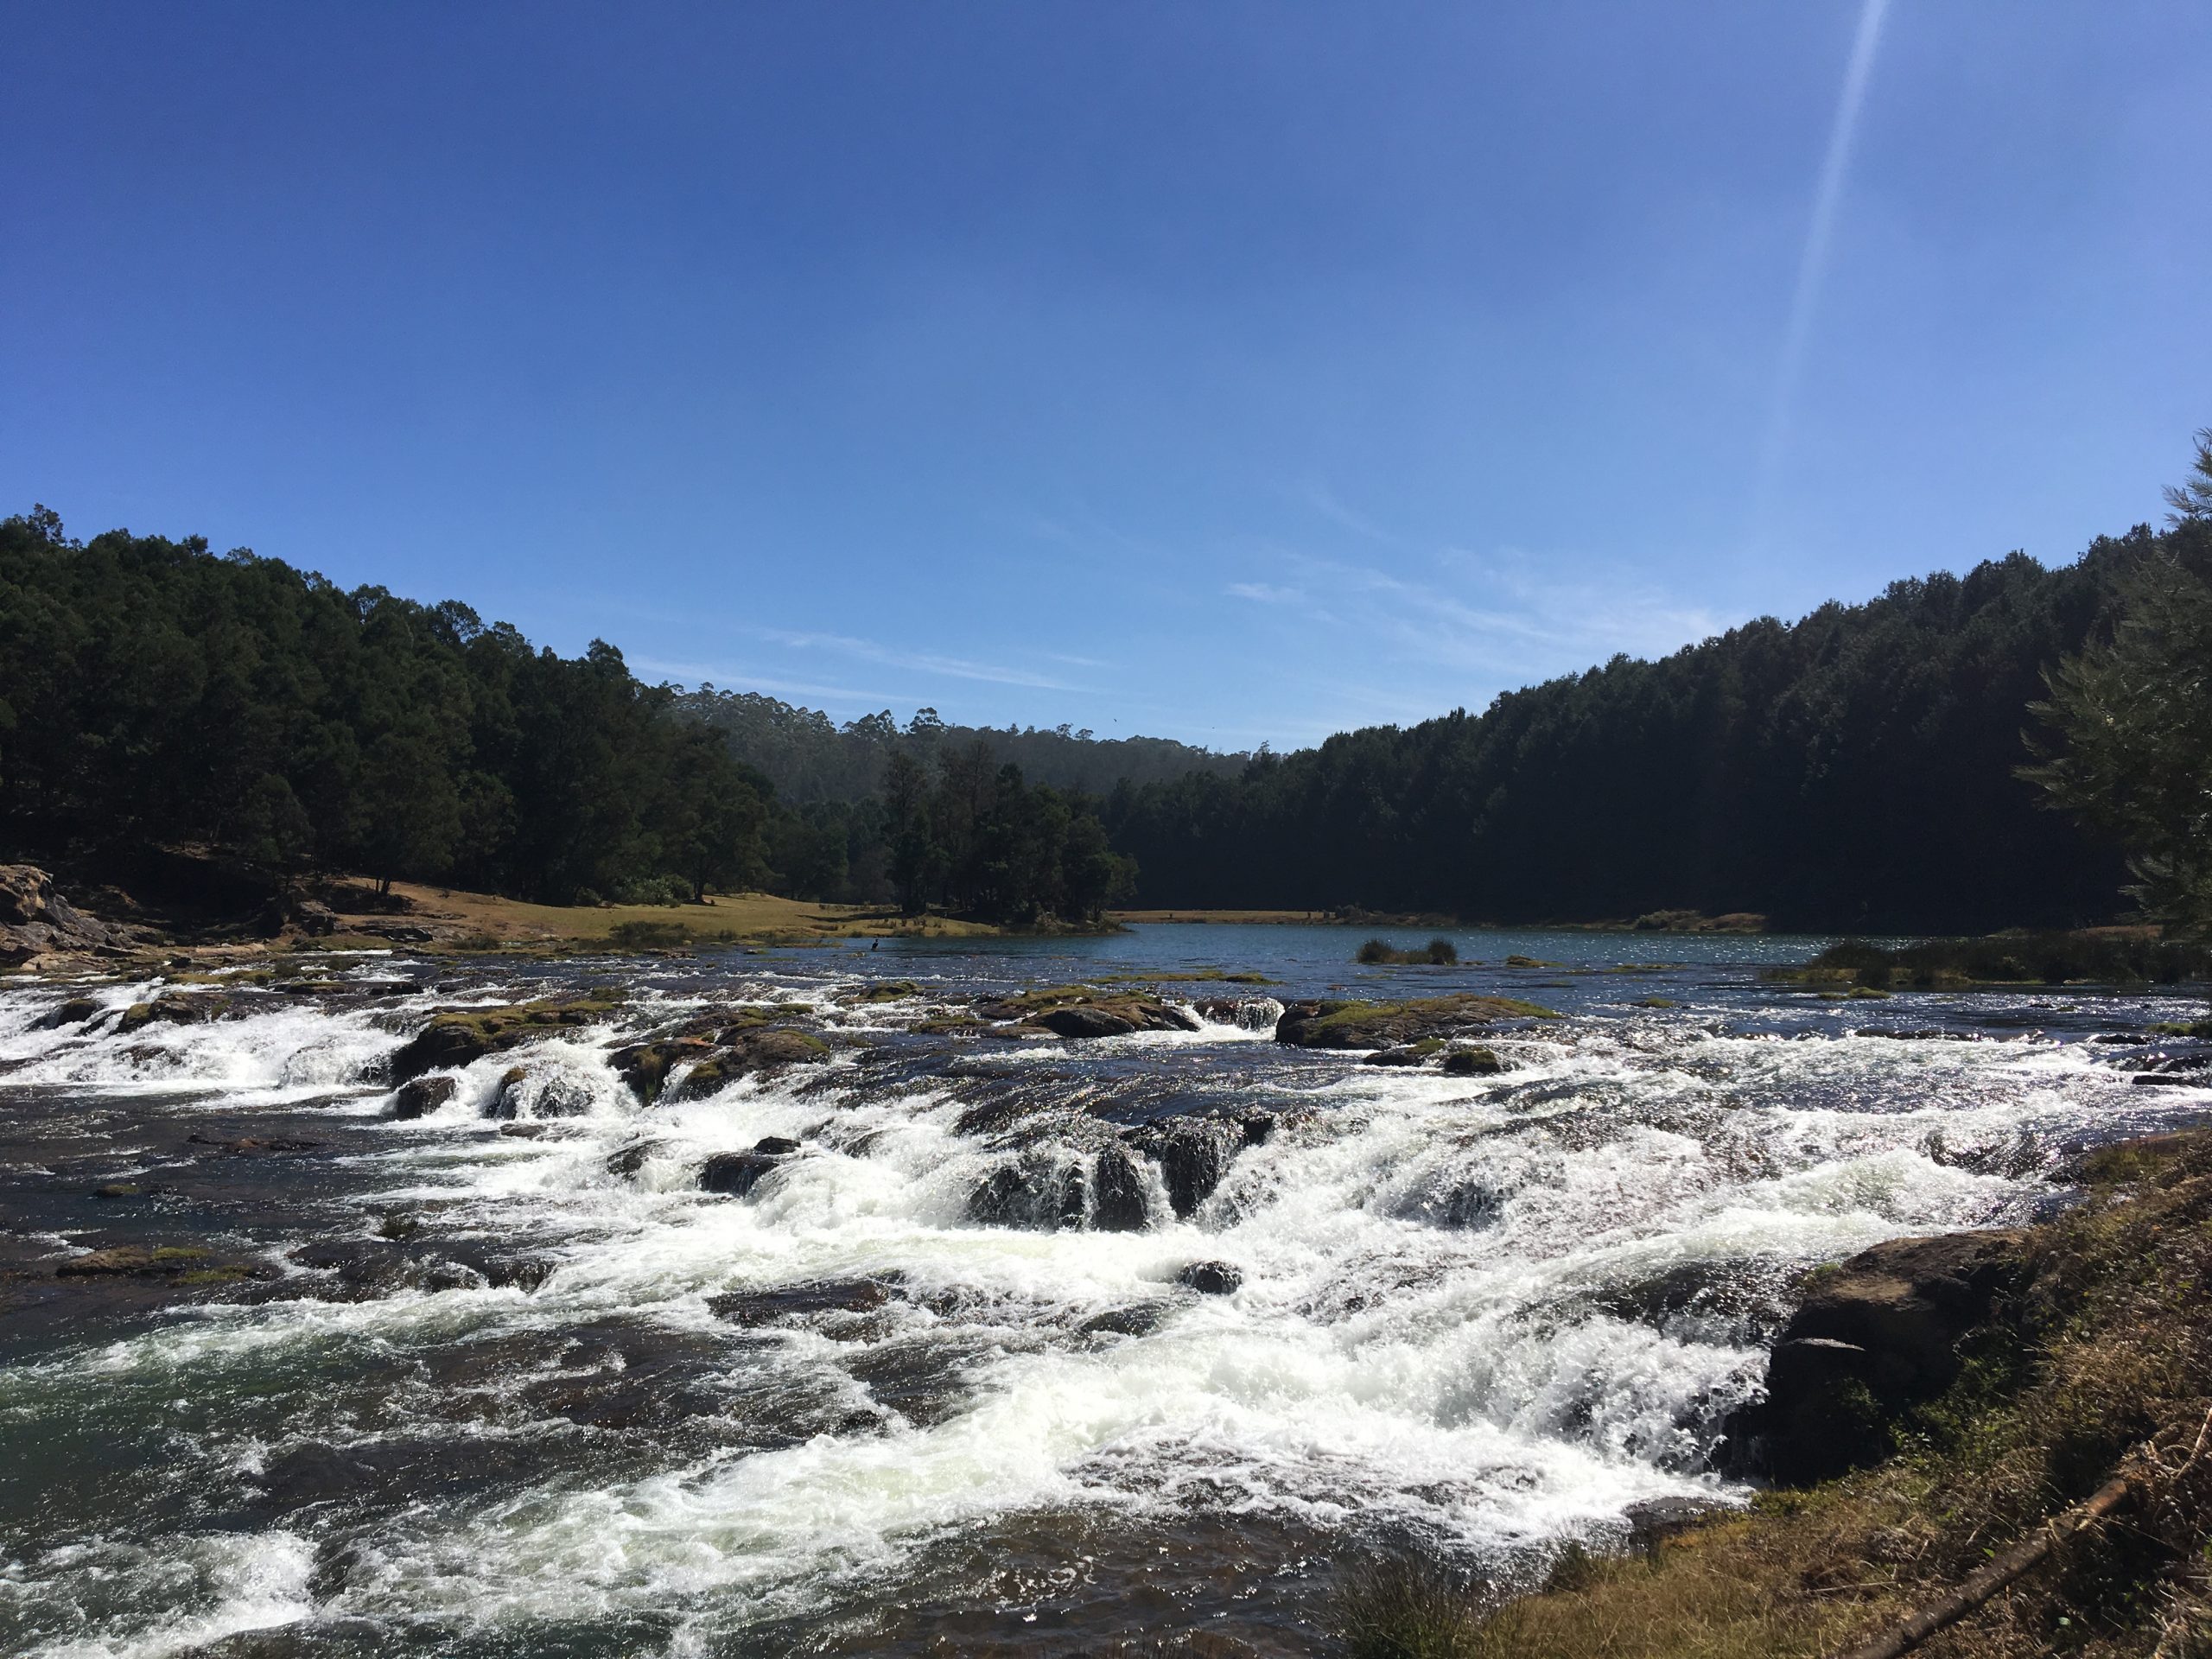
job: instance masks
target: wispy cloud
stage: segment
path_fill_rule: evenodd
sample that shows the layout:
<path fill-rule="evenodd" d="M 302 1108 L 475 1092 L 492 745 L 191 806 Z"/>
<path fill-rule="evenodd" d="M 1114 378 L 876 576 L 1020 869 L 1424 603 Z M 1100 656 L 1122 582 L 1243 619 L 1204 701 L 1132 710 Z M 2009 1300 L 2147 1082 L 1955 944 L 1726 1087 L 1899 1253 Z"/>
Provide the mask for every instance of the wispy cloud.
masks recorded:
<path fill-rule="evenodd" d="M 1230 595 L 1264 604 L 1277 605 L 1296 604 L 1303 601 L 1305 595 L 1303 590 L 1260 582 L 1238 582 L 1229 584 L 1225 590 Z"/>
<path fill-rule="evenodd" d="M 941 677 L 1050 690 L 1077 691 L 1084 688 L 1030 670 L 932 653 L 904 651 L 864 639 L 832 633 L 763 629 L 759 636 L 796 651 L 825 650 L 863 660 Z"/>

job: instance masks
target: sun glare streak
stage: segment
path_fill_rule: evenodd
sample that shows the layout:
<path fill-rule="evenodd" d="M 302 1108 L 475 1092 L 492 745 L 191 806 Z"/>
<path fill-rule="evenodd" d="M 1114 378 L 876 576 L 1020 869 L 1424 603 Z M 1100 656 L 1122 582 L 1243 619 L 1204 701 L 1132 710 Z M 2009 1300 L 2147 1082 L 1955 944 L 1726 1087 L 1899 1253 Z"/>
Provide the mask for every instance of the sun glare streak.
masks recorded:
<path fill-rule="evenodd" d="M 1788 444 L 1793 405 L 1820 290 L 1825 274 L 1856 133 L 1890 0 L 1864 0 L 1815 195 L 1772 391 L 1752 513 L 1752 540 L 1759 541 L 1770 518 L 1781 463 Z"/>

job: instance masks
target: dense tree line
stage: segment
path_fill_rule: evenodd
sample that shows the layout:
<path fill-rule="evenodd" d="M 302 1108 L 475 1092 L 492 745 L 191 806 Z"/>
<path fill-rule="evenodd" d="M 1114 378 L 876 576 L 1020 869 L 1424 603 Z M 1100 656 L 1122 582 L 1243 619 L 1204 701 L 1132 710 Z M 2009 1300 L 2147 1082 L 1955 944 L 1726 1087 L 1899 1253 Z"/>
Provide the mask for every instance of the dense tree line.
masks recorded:
<path fill-rule="evenodd" d="M 903 753 L 925 767 L 936 766 L 938 755 L 986 743 L 1001 762 L 1019 766 L 1030 783 L 1088 795 L 1102 796 L 1123 779 L 1137 785 L 1176 779 L 1193 771 L 1235 774 L 1245 760 L 1166 739 L 1138 736 L 1107 740 L 1071 727 L 984 728 L 947 723 L 934 709 L 920 709 L 902 728 L 888 709 L 838 725 L 823 712 L 793 706 L 763 694 L 726 690 L 707 684 L 677 697 L 678 709 L 724 734 L 736 759 L 770 779 L 779 798 L 796 804 L 859 801 L 880 793 L 893 755 Z"/>
<path fill-rule="evenodd" d="M 1790 625 L 1764 618 L 1655 662 L 1624 658 L 1413 727 L 1358 729 L 1296 754 L 1223 758 L 1174 743 L 950 728 L 925 709 L 900 728 L 887 713 L 847 724 L 750 695 L 643 685 L 604 642 L 568 659 L 455 604 L 420 605 L 372 587 L 348 591 L 273 559 L 115 531 L 79 544 L 44 510 L 0 523 L 0 833 L 16 852 L 104 859 L 136 847 L 198 843 L 275 873 L 318 868 L 429 879 L 558 902 L 659 898 L 756 885 L 813 899 L 890 900 L 1010 921 L 1089 918 L 1110 903 L 1436 912 L 1503 922 L 1625 918 L 1662 909 L 1764 912 L 1783 926 L 1907 932 L 2108 919 L 2130 856 L 2139 899 L 2168 919 L 2212 919 L 2212 438 L 2166 530 L 2101 539 L 2077 563 L 2050 569 L 2023 555 L 1896 585 L 1865 605 L 1831 604 Z M 1150 773 L 1120 776 L 1101 806 L 1102 765 Z M 791 801 L 747 753 L 792 779 Z"/>
<path fill-rule="evenodd" d="M 116 531 L 80 544 L 45 510 L 0 522 L 0 829 L 18 850 L 109 861 L 149 845 L 200 844 L 276 873 L 319 868 L 425 878 L 550 901 L 661 899 L 766 879 L 771 790 L 710 732 L 674 715 L 671 691 L 641 684 L 607 644 L 566 659 L 453 602 L 425 607 L 372 587 L 348 591 L 274 559 Z"/>
<path fill-rule="evenodd" d="M 2097 832 L 2041 806 L 2037 787 L 2017 774 L 2045 672 L 2110 626 L 2127 583 L 2197 531 L 2138 530 L 2056 569 L 2018 553 L 1968 572 L 1897 582 L 1865 605 L 1828 604 L 1792 625 L 1764 618 L 1655 662 L 1624 658 L 1414 727 L 1356 730 L 1294 755 L 1255 758 L 1235 778 L 1201 776 L 1114 792 L 1106 813 L 1116 846 L 1140 861 L 1140 903 L 1433 911 L 1504 922 L 1624 918 L 1667 908 L 1765 912 L 1780 925 L 1835 930 L 1948 930 L 2106 920 L 2119 908 L 2120 853 Z"/>
<path fill-rule="evenodd" d="M 1024 782 L 984 744 L 919 718 L 885 747 L 894 776 L 933 772 L 934 790 L 790 805 L 677 688 L 642 684 L 604 641 L 568 659 L 455 603 L 421 605 L 371 586 L 350 591 L 275 559 L 117 531 L 80 543 L 44 508 L 0 523 L 0 836 L 18 853 L 118 870 L 147 848 L 194 846 L 276 877 L 321 869 L 435 880 L 555 903 L 677 901 L 716 889 L 763 887 L 809 899 L 876 901 L 893 896 L 894 849 L 901 893 L 1001 920 L 1089 917 L 1129 885 L 1087 799 Z"/>

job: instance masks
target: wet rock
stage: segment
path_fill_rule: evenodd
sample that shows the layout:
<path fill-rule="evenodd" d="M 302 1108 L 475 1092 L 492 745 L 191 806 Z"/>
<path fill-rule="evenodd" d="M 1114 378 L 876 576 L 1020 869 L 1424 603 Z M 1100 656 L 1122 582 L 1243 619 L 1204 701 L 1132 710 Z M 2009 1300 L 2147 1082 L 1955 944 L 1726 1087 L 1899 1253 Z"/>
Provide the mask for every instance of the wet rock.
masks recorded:
<path fill-rule="evenodd" d="M 1198 1013 L 1206 1020 L 1249 1030 L 1273 1030 L 1284 1010 L 1282 1003 L 1271 997 L 1210 998 L 1196 1004 Z"/>
<path fill-rule="evenodd" d="M 1037 1016 L 1034 1022 L 1057 1035 L 1072 1039 L 1090 1039 L 1130 1034 L 1140 1028 L 1135 1020 L 1096 1007 L 1079 1006 L 1049 1010 Z"/>
<path fill-rule="evenodd" d="M 1216 1190 L 1238 1150 L 1246 1144 L 1247 1126 L 1214 1118 L 1185 1116 L 1145 1127 L 1130 1136 L 1130 1144 L 1159 1164 L 1175 1216 L 1186 1218 Z"/>
<path fill-rule="evenodd" d="M 662 1143 L 657 1141 L 641 1140 L 619 1149 L 607 1157 L 605 1166 L 610 1174 L 625 1178 L 634 1176 L 647 1160 L 658 1150 Z"/>
<path fill-rule="evenodd" d="M 512 1067 L 504 1072 L 497 1084 L 492 1100 L 485 1109 L 485 1116 L 495 1119 L 512 1120 L 518 1117 L 526 1097 L 526 1088 L 530 1074 L 524 1067 Z"/>
<path fill-rule="evenodd" d="M 409 1081 L 396 1091 L 391 1113 L 391 1117 L 397 1120 L 418 1119 L 449 1103 L 457 1092 L 457 1081 L 450 1077 L 425 1077 Z"/>
<path fill-rule="evenodd" d="M 762 1029 L 741 1029 L 724 1033 L 729 1039 L 725 1046 L 709 1050 L 670 1090 L 667 1097 L 673 1101 L 699 1098 L 711 1094 L 743 1077 L 777 1071 L 790 1065 L 817 1064 L 829 1060 L 831 1052 L 828 1044 L 814 1034 L 784 1027 Z"/>
<path fill-rule="evenodd" d="M 1622 1512 L 1628 1529 L 1627 1547 L 1630 1554 L 1654 1556 L 1669 1538 L 1730 1512 L 1731 1506 L 1714 1499 L 1697 1497 L 1667 1497 L 1643 1500 L 1630 1504 Z"/>
<path fill-rule="evenodd" d="M 1243 1279 L 1243 1270 L 1229 1262 L 1201 1261 L 1188 1264 L 1177 1275 L 1176 1282 L 1201 1294 L 1223 1295 L 1232 1294 L 1240 1287 Z"/>
<path fill-rule="evenodd" d="M 1334 1050 L 1385 1049 L 1513 1020 L 1558 1018 L 1553 1011 L 1516 999 L 1467 995 L 1395 1002 L 1324 1000 L 1297 1002 L 1287 1007 L 1276 1027 L 1276 1041 L 1294 1047 Z"/>
<path fill-rule="evenodd" d="M 1506 1069 L 1496 1052 L 1487 1046 L 1455 1048 L 1447 1052 L 1441 1062 L 1440 1069 L 1446 1075 L 1455 1076 L 1496 1075 Z"/>
<path fill-rule="evenodd" d="M 1033 1148 L 1013 1160 L 996 1166 L 971 1192 L 968 1206 L 969 1218 L 979 1224 L 1048 1230 L 1080 1230 L 1092 1210 L 1093 1170 L 1089 1161 L 1051 1148 Z"/>
<path fill-rule="evenodd" d="M 149 1196 L 162 1189 L 134 1181 L 108 1183 L 95 1188 L 92 1195 L 96 1199 L 106 1201 L 135 1199 Z"/>
<path fill-rule="evenodd" d="M 400 1084 L 432 1071 L 459 1069 L 490 1053 L 606 1020 L 619 1006 L 611 1001 L 577 998 L 502 1007 L 448 1011 L 433 1015 L 429 1023 L 391 1057 L 389 1077 Z"/>
<path fill-rule="evenodd" d="M 745 1197 L 766 1176 L 783 1166 L 783 1157 L 756 1152 L 718 1154 L 708 1158 L 696 1180 L 700 1190 L 734 1197 Z"/>
<path fill-rule="evenodd" d="M 642 1103 L 653 1104 L 664 1088 L 668 1072 L 679 1063 L 701 1061 L 714 1052 L 714 1046 L 704 1038 L 692 1037 L 633 1045 L 616 1051 L 610 1058 L 614 1071 Z"/>
<path fill-rule="evenodd" d="M 779 1155 L 797 1153 L 802 1149 L 802 1143 L 795 1139 L 783 1136 L 769 1135 L 758 1140 L 752 1149 L 754 1153 L 771 1155 Z"/>
<path fill-rule="evenodd" d="M 1997 1300 L 2024 1275 L 2024 1233 L 2014 1230 L 1893 1240 L 1808 1277 L 1802 1302 L 1784 1328 L 1769 1363 L 1764 1400 L 1734 1414 L 1726 1427 L 1719 1462 L 1730 1471 L 1763 1474 L 1783 1485 L 1808 1484 L 1879 1459 L 1891 1449 L 1900 1414 L 1947 1389 L 1960 1371 L 1959 1340 L 1989 1317 Z"/>
<path fill-rule="evenodd" d="M 327 1144 L 321 1141 L 293 1137 L 244 1137 L 228 1140 L 194 1133 L 187 1137 L 188 1146 L 204 1149 L 201 1155 L 219 1155 L 255 1158 L 289 1155 L 323 1149 Z"/>
<path fill-rule="evenodd" d="M 1106 1231 L 1137 1231 L 1144 1230 L 1149 1220 L 1145 1182 L 1135 1159 L 1121 1146 L 1102 1148 L 1094 1159 L 1092 1220 L 1096 1230 Z"/>
<path fill-rule="evenodd" d="M 1155 1300 L 1110 1310 L 1083 1322 L 1077 1328 L 1078 1334 L 1091 1335 L 1108 1334 L 1143 1338 L 1159 1328 L 1173 1311 L 1173 1303 Z"/>
<path fill-rule="evenodd" d="M 31 1028 L 36 1030 L 51 1030 L 86 1021 L 101 1012 L 103 1004 L 90 997 L 73 997 L 64 1001 L 33 1022 Z"/>
<path fill-rule="evenodd" d="M 879 1309 L 893 1300 L 895 1287 L 878 1279 L 864 1278 L 856 1280 L 818 1281 L 760 1291 L 729 1293 L 709 1298 L 708 1306 L 716 1316 L 741 1326 L 756 1327 L 835 1313 L 866 1313 Z"/>
<path fill-rule="evenodd" d="M 1420 1067 L 1442 1047 L 1441 1039 L 1431 1039 L 1421 1042 L 1379 1050 L 1368 1055 L 1363 1063 L 1373 1066 L 1410 1068 Z"/>
<path fill-rule="evenodd" d="M 915 982 L 904 979 L 876 982 L 839 995 L 836 1000 L 841 1006 L 849 1007 L 871 1006 L 912 998 L 922 995 L 922 987 Z"/>
<path fill-rule="evenodd" d="M 55 1268 L 56 1277 L 71 1278 L 115 1275 L 175 1275 L 207 1266 L 212 1253 L 200 1247 L 174 1246 L 150 1247 L 129 1245 L 99 1249 L 65 1261 Z"/>
<path fill-rule="evenodd" d="M 1137 1031 L 1189 1031 L 1199 1029 L 1199 1021 L 1190 1011 L 1143 993 L 1106 990 L 1084 986 L 1038 988 L 1007 996 L 982 998 L 975 1004 L 977 1014 L 988 1020 L 1009 1022 L 1015 1029 L 1080 1039 L 1122 1035 Z"/>

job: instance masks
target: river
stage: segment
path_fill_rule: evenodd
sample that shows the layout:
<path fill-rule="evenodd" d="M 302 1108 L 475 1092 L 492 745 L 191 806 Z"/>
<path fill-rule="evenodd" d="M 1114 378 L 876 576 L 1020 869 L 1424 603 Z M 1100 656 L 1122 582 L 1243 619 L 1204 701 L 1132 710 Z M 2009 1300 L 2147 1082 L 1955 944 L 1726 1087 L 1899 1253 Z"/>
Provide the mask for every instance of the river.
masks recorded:
<path fill-rule="evenodd" d="M 240 975 L 218 1019 L 125 1026 L 124 1010 L 207 987 L 10 982 L 0 1013 L 0 1649 L 45 1656 L 973 1654 L 1313 1652 L 1339 1573 L 1376 1552 L 1418 1553 L 1491 1578 L 1529 1573 L 1567 1541 L 1615 1541 L 1653 1499 L 1742 1497 L 1707 1466 L 1725 1417 L 1754 1394 L 1795 1274 L 1891 1236 L 2012 1223 L 2063 1200 L 2051 1172 L 2080 1147 L 2207 1116 L 2212 1089 L 2134 1084 L 2149 1025 L 2202 1014 L 2201 999 L 2068 988 L 1830 1000 L 1760 977 L 1819 940 L 1463 932 L 1461 968 L 1357 968 L 1342 929 L 1155 925 L 1101 938 L 859 944 L 559 963 L 302 953 L 281 988 Z M 1540 1001 L 1560 1014 L 1486 1034 L 1504 1071 L 1455 1077 L 1274 1043 L 1277 1003 L 1320 995 L 1407 997 L 1464 989 Z M 642 1104 L 611 1063 L 639 1034 L 719 1004 L 766 1005 L 826 1039 L 831 1058 Z M 1196 1031 L 1020 1042 L 917 1029 L 992 992 L 1122 976 L 1211 1011 Z M 448 1103 L 408 1122 L 391 1117 L 391 1058 L 435 1011 L 578 994 L 620 997 L 616 1011 L 468 1065 Z M 700 1190 L 708 1158 L 766 1146 L 766 1172 L 740 1196 Z M 91 1250 L 174 1250 L 167 1271 L 57 1275 Z M 1108 1225 L 1100 1160 L 1126 1156 L 1143 1184 L 1136 1211 Z M 1177 978 L 1221 968 L 1268 984 Z"/>

